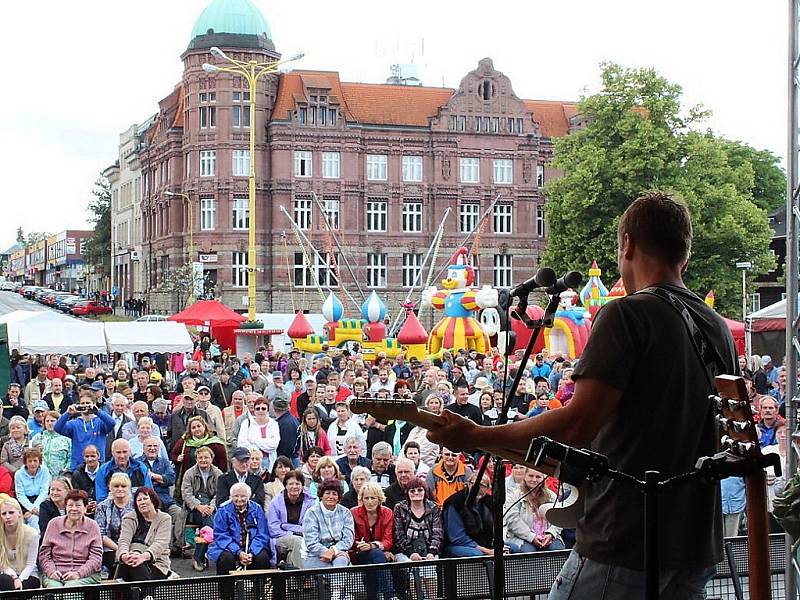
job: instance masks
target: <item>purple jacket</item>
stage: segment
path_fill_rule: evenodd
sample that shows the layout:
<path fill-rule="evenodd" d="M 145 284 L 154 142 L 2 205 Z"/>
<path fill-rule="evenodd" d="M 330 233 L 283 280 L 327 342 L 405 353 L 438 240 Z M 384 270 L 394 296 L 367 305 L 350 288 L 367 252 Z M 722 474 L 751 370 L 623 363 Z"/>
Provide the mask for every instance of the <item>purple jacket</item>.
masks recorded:
<path fill-rule="evenodd" d="M 284 491 L 280 492 L 271 502 L 268 510 L 267 521 L 270 539 L 271 553 L 271 561 L 274 566 L 276 562 L 277 552 L 276 542 L 278 538 L 296 533 L 302 536 L 303 532 L 303 522 L 306 511 L 315 501 L 304 488 L 303 493 L 303 501 L 300 514 L 299 524 L 295 525 L 287 522 L 287 509 L 285 499 Z"/>

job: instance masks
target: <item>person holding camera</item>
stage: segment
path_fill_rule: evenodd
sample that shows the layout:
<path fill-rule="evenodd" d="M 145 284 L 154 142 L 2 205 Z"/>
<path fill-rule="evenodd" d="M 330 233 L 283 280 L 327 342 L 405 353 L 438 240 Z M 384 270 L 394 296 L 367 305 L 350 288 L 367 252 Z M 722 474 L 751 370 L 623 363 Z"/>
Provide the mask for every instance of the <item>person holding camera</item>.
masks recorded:
<path fill-rule="evenodd" d="M 106 458 L 105 453 L 107 435 L 114 430 L 115 423 L 114 418 L 104 411 L 98 411 L 90 392 L 82 391 L 77 405 L 70 405 L 56 422 L 54 428 L 55 432 L 71 439 L 72 441 L 71 458 L 69 468 L 72 472 L 79 467 L 83 461 L 83 453 L 85 448 L 90 445 L 94 445 L 100 453 L 100 463 L 104 462 Z"/>

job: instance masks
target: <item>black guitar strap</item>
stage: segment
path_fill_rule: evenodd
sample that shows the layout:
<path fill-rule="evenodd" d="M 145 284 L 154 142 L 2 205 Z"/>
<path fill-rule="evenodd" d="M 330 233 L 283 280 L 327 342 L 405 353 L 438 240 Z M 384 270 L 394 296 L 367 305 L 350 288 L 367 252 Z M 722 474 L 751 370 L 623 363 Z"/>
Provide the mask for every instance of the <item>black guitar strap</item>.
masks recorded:
<path fill-rule="evenodd" d="M 716 375 L 724 373 L 726 369 L 725 363 L 716 348 L 709 343 L 705 335 L 695 322 L 685 303 L 669 290 L 656 286 L 652 286 L 636 292 L 651 295 L 661 299 L 672 307 L 680 316 L 684 324 L 695 351 L 704 368 L 704 372 L 712 394 L 715 390 L 714 379 Z"/>

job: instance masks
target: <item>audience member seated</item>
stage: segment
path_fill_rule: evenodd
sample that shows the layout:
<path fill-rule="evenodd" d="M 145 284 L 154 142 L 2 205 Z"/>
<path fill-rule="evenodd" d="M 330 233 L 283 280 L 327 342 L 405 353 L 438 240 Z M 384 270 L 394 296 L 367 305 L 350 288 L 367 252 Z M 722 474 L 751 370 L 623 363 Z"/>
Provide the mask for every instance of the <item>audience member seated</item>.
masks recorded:
<path fill-rule="evenodd" d="M 383 490 L 396 481 L 395 468 L 392 462 L 392 452 L 390 444 L 384 441 L 380 441 L 375 444 L 372 449 L 371 481 L 377 482 Z"/>
<path fill-rule="evenodd" d="M 96 522 L 86 517 L 86 509 L 88 502 L 88 495 L 83 490 L 72 490 L 66 496 L 66 515 L 52 519 L 45 533 L 39 551 L 39 563 L 44 587 L 49 588 L 81 586 L 100 583 L 101 579 L 100 573 L 102 561 L 102 544 L 100 530 Z"/>
<path fill-rule="evenodd" d="M 53 479 L 50 484 L 48 498 L 44 500 L 40 506 L 39 519 L 39 540 L 43 539 L 49 523 L 53 518 L 66 515 L 66 495 L 73 489 L 68 478 L 60 476 Z M 96 505 L 93 501 L 87 500 L 87 514 L 90 507 L 93 515 Z"/>
<path fill-rule="evenodd" d="M 141 461 L 131 458 L 130 453 L 130 445 L 128 441 L 123 439 L 117 439 L 112 443 L 111 450 L 112 458 L 101 466 L 95 479 L 96 499 L 98 503 L 106 499 L 109 493 L 108 485 L 113 474 L 120 472 L 126 474 L 131 483 L 131 492 L 141 486 L 152 487 L 152 480 L 147 466 Z"/>
<path fill-rule="evenodd" d="M 442 452 L 442 459 L 434 465 L 427 477 L 427 485 L 433 499 L 441 508 L 450 496 L 464 488 L 466 482 L 472 475 L 472 469 L 459 460 L 460 454 L 443 447 Z"/>
<path fill-rule="evenodd" d="M 122 519 L 128 513 L 134 510 L 130 480 L 126 474 L 119 472 L 112 475 L 109 483 L 110 493 L 108 497 L 97 504 L 95 519 L 100 529 L 104 549 L 102 563 L 109 576 L 114 576 L 119 538 L 122 526 Z"/>
<path fill-rule="evenodd" d="M 359 495 L 361 488 L 371 478 L 371 473 L 367 467 L 358 466 L 352 469 L 350 481 L 351 479 L 351 488 L 348 492 L 344 494 L 340 503 L 344 506 L 349 509 L 356 507 L 359 503 Z"/>
<path fill-rule="evenodd" d="M 393 510 L 397 503 L 406 499 L 404 486 L 410 481 L 415 479 L 415 465 L 410 459 L 404 458 L 398 458 L 394 465 L 395 469 L 396 481 L 386 488 L 384 491 L 386 497 L 384 503 L 386 507 Z"/>
<path fill-rule="evenodd" d="M 28 444 L 28 425 L 25 419 L 16 415 L 9 420 L 9 438 L 4 442 L 0 451 L 0 462 L 9 472 L 13 474 L 23 466 L 23 452 Z"/>
<path fill-rule="evenodd" d="M 250 450 L 258 448 L 263 453 L 262 464 L 262 470 L 269 472 L 277 456 L 277 448 L 280 443 L 280 429 L 276 420 L 269 418 L 269 401 L 260 395 L 254 402 L 252 415 L 244 420 L 241 424 L 237 440 L 237 446 L 246 448 Z"/>
<path fill-rule="evenodd" d="M 26 524 L 38 530 L 38 521 L 41 503 L 46 499 L 51 481 L 50 473 L 42 464 L 42 454 L 39 448 L 25 448 L 23 455 L 24 467 L 15 472 L 15 488 L 18 500 L 24 510 L 23 514 Z"/>
<path fill-rule="evenodd" d="M 213 452 L 208 446 L 197 448 L 196 456 L 196 464 L 186 472 L 181 488 L 182 498 L 187 515 L 186 522 L 203 527 L 213 525 L 213 515 L 216 505 L 215 498 L 218 480 L 222 473 L 213 463 Z M 207 567 L 206 555 L 207 545 L 203 543 L 196 543 L 194 549 L 193 568 L 197 571 L 204 571 Z"/>
<path fill-rule="evenodd" d="M 508 537 L 507 543 L 511 546 L 517 546 L 521 552 L 534 552 L 546 550 L 563 550 L 565 546 L 561 538 L 561 528 L 550 524 L 540 513 L 541 504 L 556 502 L 556 495 L 544 485 L 547 476 L 534 469 L 528 468 L 516 494 L 509 498 L 510 506 L 507 510 L 504 521 Z"/>
<path fill-rule="evenodd" d="M 180 506 L 175 500 L 170 491 L 176 480 L 175 472 L 171 463 L 160 455 L 160 449 L 163 445 L 158 437 L 152 436 L 144 441 L 144 455 L 142 459 L 149 469 L 153 483 L 153 490 L 158 495 L 160 502 L 159 510 L 165 512 L 170 516 L 172 524 L 172 534 L 170 543 L 173 553 L 177 556 L 182 555 L 184 520 Z"/>
<path fill-rule="evenodd" d="M 428 499 L 428 492 L 426 484 L 422 481 L 417 479 L 413 479 L 405 484 L 404 489 L 406 498 L 394 507 L 394 548 L 396 553 L 395 557 L 397 562 L 432 560 L 438 558 L 441 552 L 444 540 L 444 535 L 442 515 L 440 508 L 432 500 Z"/>
<path fill-rule="evenodd" d="M 364 449 L 362 445 L 362 438 L 355 436 L 348 436 L 344 442 L 344 456 L 339 457 L 336 461 L 342 474 L 346 480 L 350 481 L 352 470 L 357 466 L 371 468 L 371 461 L 363 455 Z"/>
<path fill-rule="evenodd" d="M 129 582 L 166 579 L 170 572 L 170 544 L 172 521 L 169 515 L 160 510 L 161 501 L 158 495 L 153 489 L 146 487 L 139 487 L 134 496 L 134 510 L 124 515 L 116 555 L 118 563 L 117 577 Z"/>
<path fill-rule="evenodd" d="M 213 434 L 207 422 L 200 415 L 189 418 L 186 431 L 173 447 L 171 451 L 171 456 L 176 468 L 177 485 L 180 489 L 184 474 L 196 463 L 195 454 L 200 447 L 207 447 L 212 450 L 214 457 L 214 464 L 222 473 L 226 472 L 228 467 L 226 446 L 224 441 Z"/>
<path fill-rule="evenodd" d="M 37 559 L 39 536 L 38 530 L 23 523 L 22 510 L 18 501 L 6 494 L 0 494 L 0 519 L 2 523 L 0 527 L 0 592 L 28 589 L 34 589 L 40 587 L 37 568 Z"/>
<path fill-rule="evenodd" d="M 251 457 L 251 453 L 247 448 L 239 447 L 233 452 L 231 463 L 231 470 L 220 476 L 217 482 L 216 501 L 216 505 L 220 506 L 230 498 L 230 490 L 235 483 L 246 483 L 251 490 L 251 499 L 263 507 L 266 504 L 264 484 L 259 476 L 249 473 L 249 462 Z"/>
<path fill-rule="evenodd" d="M 40 449 L 42 453 L 42 462 L 45 468 L 49 472 L 51 477 L 59 475 L 65 471 L 71 460 L 71 439 L 54 431 L 54 426 L 60 416 L 56 411 L 47 411 L 44 417 L 44 427 L 42 431 L 31 439 L 31 446 Z"/>
<path fill-rule="evenodd" d="M 319 568 L 342 567 L 349 565 L 350 561 L 348 553 L 354 542 L 354 525 L 352 512 L 339 504 L 343 494 L 343 486 L 337 478 L 323 481 L 318 487 L 317 494 L 320 501 L 314 504 L 306 511 L 303 523 L 303 534 L 307 550 L 305 568 Z"/>
<path fill-rule="evenodd" d="M 470 479 L 467 486 L 449 497 L 444 504 L 443 520 L 446 537 L 446 543 L 443 553 L 444 557 L 463 557 L 492 555 L 493 533 L 493 519 L 491 497 L 487 493 L 490 487 L 490 482 L 488 474 L 484 474 L 482 481 L 477 482 L 477 474 L 473 474 Z M 473 485 L 480 485 L 474 505 L 470 506 L 466 502 L 469 491 Z"/>
<path fill-rule="evenodd" d="M 345 494 L 349 488 L 342 475 L 335 461 L 329 456 L 324 456 L 319 459 L 313 473 L 312 480 L 309 486 L 309 492 L 312 496 L 316 496 L 318 486 L 324 481 L 330 479 L 335 479 L 341 482 Z"/>
<path fill-rule="evenodd" d="M 320 416 L 317 410 L 313 407 L 309 407 L 303 412 L 299 431 L 298 429 L 297 451 L 302 462 L 308 462 L 311 452 L 316 448 L 322 449 L 322 455 L 331 455 L 331 447 L 326 433 L 320 424 Z"/>
<path fill-rule="evenodd" d="M 350 551 L 351 562 L 356 565 L 383 564 L 395 561 L 392 551 L 393 545 L 393 511 L 382 505 L 385 499 L 385 495 L 379 484 L 374 482 L 366 482 L 359 491 L 359 505 L 351 510 L 354 524 L 354 543 Z M 379 592 L 388 597 L 393 590 L 386 572 L 377 573 L 374 569 L 365 573 L 367 600 L 377 600 Z"/>
<path fill-rule="evenodd" d="M 304 565 L 302 556 L 303 550 L 303 525 L 306 512 L 311 505 L 317 502 L 304 488 L 304 477 L 298 470 L 290 470 L 284 478 L 284 488 L 270 503 L 268 511 L 268 524 L 271 547 L 271 553 L 273 564 L 279 562 L 279 555 L 285 553 L 286 557 L 285 562 L 301 570 Z"/>
<path fill-rule="evenodd" d="M 293 469 L 292 462 L 287 456 L 278 456 L 272 467 L 268 482 L 264 485 L 265 497 L 265 506 L 268 508 L 270 502 L 284 490 L 284 480 L 287 473 Z"/>
<path fill-rule="evenodd" d="M 87 515 L 93 517 L 95 513 L 96 498 L 95 479 L 99 471 L 100 463 L 100 454 L 98 448 L 92 444 L 88 444 L 83 451 L 83 462 L 79 464 L 77 468 L 72 471 L 71 479 L 73 488 L 86 491 L 89 497 L 89 506 L 87 510 Z"/>

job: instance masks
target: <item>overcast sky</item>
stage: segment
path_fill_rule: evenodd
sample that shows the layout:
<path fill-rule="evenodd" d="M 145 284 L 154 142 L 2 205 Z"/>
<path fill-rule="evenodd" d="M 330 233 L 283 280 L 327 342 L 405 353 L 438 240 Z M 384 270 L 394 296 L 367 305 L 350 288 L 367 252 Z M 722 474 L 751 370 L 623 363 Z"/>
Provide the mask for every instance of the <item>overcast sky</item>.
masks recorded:
<path fill-rule="evenodd" d="M 307 55 L 296 67 L 337 70 L 346 81 L 384 82 L 391 62 L 415 60 L 422 68 L 424 85 L 452 87 L 485 56 L 493 58 L 495 67 L 509 76 L 517 95 L 523 98 L 574 100 L 583 92 L 597 90 L 600 61 L 614 61 L 628 67 L 651 66 L 684 89 L 686 106 L 700 102 L 714 113 L 709 124 L 717 133 L 786 156 L 786 109 L 787 3 L 783 0 L 560 0 L 502 0 L 488 3 L 469 0 L 407 0 L 397 3 L 351 0 L 338 4 L 316 0 L 255 0 L 270 24 L 277 49 L 286 55 L 302 50 Z M 155 112 L 158 103 L 181 78 L 180 53 L 186 48 L 194 21 L 210 0 L 28 0 L 24 2 L 0 2 L 0 20 L 4 25 L 0 45 L 5 66 L 0 104 L 0 174 L 3 214 L 0 220 L 0 247 L 12 245 L 19 224 L 25 232 L 85 227 L 92 183 L 101 170 L 116 160 L 119 133 Z"/>

